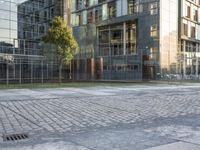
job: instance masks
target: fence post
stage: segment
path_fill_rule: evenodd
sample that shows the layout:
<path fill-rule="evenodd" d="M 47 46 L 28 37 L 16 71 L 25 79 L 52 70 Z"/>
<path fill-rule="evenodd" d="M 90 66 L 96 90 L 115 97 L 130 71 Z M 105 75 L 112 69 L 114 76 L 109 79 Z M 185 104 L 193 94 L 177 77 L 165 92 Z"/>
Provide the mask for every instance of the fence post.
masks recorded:
<path fill-rule="evenodd" d="M 8 86 L 9 82 L 9 64 L 7 60 L 6 74 L 6 83 Z"/>
<path fill-rule="evenodd" d="M 31 83 L 33 83 L 33 62 L 31 60 Z"/>
<path fill-rule="evenodd" d="M 199 64 L 198 60 L 199 62 L 197 55 L 196 58 L 196 77 L 198 80 L 198 74 L 199 68 Z"/>
<path fill-rule="evenodd" d="M 19 71 L 19 79 L 20 85 L 22 83 L 21 76 L 21 68 L 22 70 L 21 63 L 21 58 L 20 60 L 20 64 L 19 68 L 20 66 Z"/>
<path fill-rule="evenodd" d="M 41 78 L 43 84 L 43 59 L 41 62 Z"/>

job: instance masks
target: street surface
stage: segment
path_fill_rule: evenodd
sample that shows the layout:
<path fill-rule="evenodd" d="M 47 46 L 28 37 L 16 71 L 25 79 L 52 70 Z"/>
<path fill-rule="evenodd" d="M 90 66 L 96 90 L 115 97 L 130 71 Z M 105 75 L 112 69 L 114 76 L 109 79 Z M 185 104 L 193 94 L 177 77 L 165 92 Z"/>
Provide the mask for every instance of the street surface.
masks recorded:
<path fill-rule="evenodd" d="M 178 85 L 156 84 L 138 84 L 126 86 L 106 86 L 92 87 L 70 88 L 40 89 L 16 89 L 0 90 L 0 150 L 92 150 L 200 150 L 200 84 L 182 84 Z M 13 141 L 4 141 L 2 136 L 22 133 L 27 134 L 29 139 Z"/>

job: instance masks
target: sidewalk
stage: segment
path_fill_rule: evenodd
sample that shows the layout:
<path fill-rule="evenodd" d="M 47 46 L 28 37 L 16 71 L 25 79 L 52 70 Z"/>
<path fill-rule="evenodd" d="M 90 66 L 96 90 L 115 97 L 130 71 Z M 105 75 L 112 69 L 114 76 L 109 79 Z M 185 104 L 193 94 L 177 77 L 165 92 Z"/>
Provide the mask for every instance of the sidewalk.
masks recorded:
<path fill-rule="evenodd" d="M 173 147 L 187 146 L 189 150 L 196 150 L 200 144 L 200 86 L 191 84 L 189 85 L 153 85 L 123 86 L 109 87 L 111 86 L 93 87 L 42 89 L 32 89 L 0 90 L 0 150 L 67 150 L 102 150 L 142 150 L 155 148 L 159 149 L 161 145 L 164 150 L 170 146 L 170 150 L 178 150 Z M 26 140 L 3 141 L 2 135 L 20 134 L 21 133 L 27 133 L 28 137 Z"/>

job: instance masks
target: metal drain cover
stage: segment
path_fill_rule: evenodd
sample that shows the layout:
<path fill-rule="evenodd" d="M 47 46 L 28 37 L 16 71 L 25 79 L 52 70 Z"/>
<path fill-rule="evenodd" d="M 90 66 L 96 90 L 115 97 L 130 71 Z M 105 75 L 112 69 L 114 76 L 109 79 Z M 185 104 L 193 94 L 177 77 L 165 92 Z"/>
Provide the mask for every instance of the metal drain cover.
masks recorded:
<path fill-rule="evenodd" d="M 3 140 L 4 142 L 11 141 L 16 141 L 28 139 L 28 134 L 13 134 L 9 135 L 3 135 Z"/>

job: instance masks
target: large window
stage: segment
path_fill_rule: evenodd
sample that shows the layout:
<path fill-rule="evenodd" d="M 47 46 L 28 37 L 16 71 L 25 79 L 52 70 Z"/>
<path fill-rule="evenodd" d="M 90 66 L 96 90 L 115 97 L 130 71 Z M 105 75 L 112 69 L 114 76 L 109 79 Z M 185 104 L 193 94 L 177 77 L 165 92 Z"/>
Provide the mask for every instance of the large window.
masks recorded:
<path fill-rule="evenodd" d="M 191 28 L 191 36 L 192 38 L 196 38 L 196 28 L 197 27 L 193 26 Z"/>
<path fill-rule="evenodd" d="M 193 19 L 194 21 L 198 21 L 198 8 L 196 7 L 194 7 L 193 12 Z"/>
<path fill-rule="evenodd" d="M 102 7 L 97 7 L 95 11 L 95 22 L 97 22 L 97 23 L 102 20 Z"/>
<path fill-rule="evenodd" d="M 133 23 L 129 23 L 131 24 L 127 24 L 126 35 L 126 46 L 127 54 L 135 54 L 136 52 L 136 25 Z"/>
<path fill-rule="evenodd" d="M 136 54 L 136 24 L 133 22 L 129 22 L 131 23 L 126 23 L 125 27 L 124 24 L 115 25 L 102 27 L 99 28 L 99 55 L 102 56 L 110 56 L 128 55 L 132 55 Z"/>
<path fill-rule="evenodd" d="M 157 37 L 158 35 L 158 28 L 157 24 L 153 24 L 151 27 L 150 32 L 150 36 L 153 37 Z"/>
<path fill-rule="evenodd" d="M 51 8 L 50 13 L 50 18 L 53 19 L 55 14 L 54 9 L 55 8 Z"/>
<path fill-rule="evenodd" d="M 156 61 L 158 61 L 158 48 L 156 47 L 152 47 L 150 50 L 150 59 Z"/>
<path fill-rule="evenodd" d="M 81 0 L 76 0 L 76 4 L 75 2 L 76 6 L 77 11 L 78 10 L 81 9 L 83 1 Z"/>
<path fill-rule="evenodd" d="M 191 7 L 190 6 L 186 6 L 186 9 L 187 15 L 186 15 L 189 19 L 191 16 Z"/>
<path fill-rule="evenodd" d="M 87 23 L 93 23 L 94 19 L 93 21 L 94 17 L 93 19 L 94 16 L 93 15 L 93 10 L 88 10 L 87 13 Z"/>
<path fill-rule="evenodd" d="M 108 17 L 111 18 L 116 17 L 116 2 L 110 2 L 112 3 L 108 3 Z"/>
<path fill-rule="evenodd" d="M 128 13 L 131 14 L 135 13 L 136 11 L 136 4 L 135 0 L 128 0 Z"/>
<path fill-rule="evenodd" d="M 117 26 L 111 26 L 110 29 L 111 29 L 110 32 L 110 38 L 111 50 L 111 54 L 114 55 L 123 55 L 123 26 L 119 25 Z"/>
<path fill-rule="evenodd" d="M 78 25 L 82 25 L 82 19 L 83 21 L 82 16 L 81 14 L 78 14 Z"/>
<path fill-rule="evenodd" d="M 109 52 L 110 52 L 110 48 L 109 45 L 110 47 L 109 36 L 109 27 L 101 27 L 99 30 L 99 55 L 102 56 L 106 56 L 110 55 Z"/>
<path fill-rule="evenodd" d="M 150 14 L 153 15 L 157 14 L 158 12 L 158 6 L 157 2 L 153 2 L 155 3 L 151 3 L 149 7 L 150 11 Z"/>
<path fill-rule="evenodd" d="M 188 25 L 184 23 L 183 24 L 183 35 L 188 36 Z"/>

